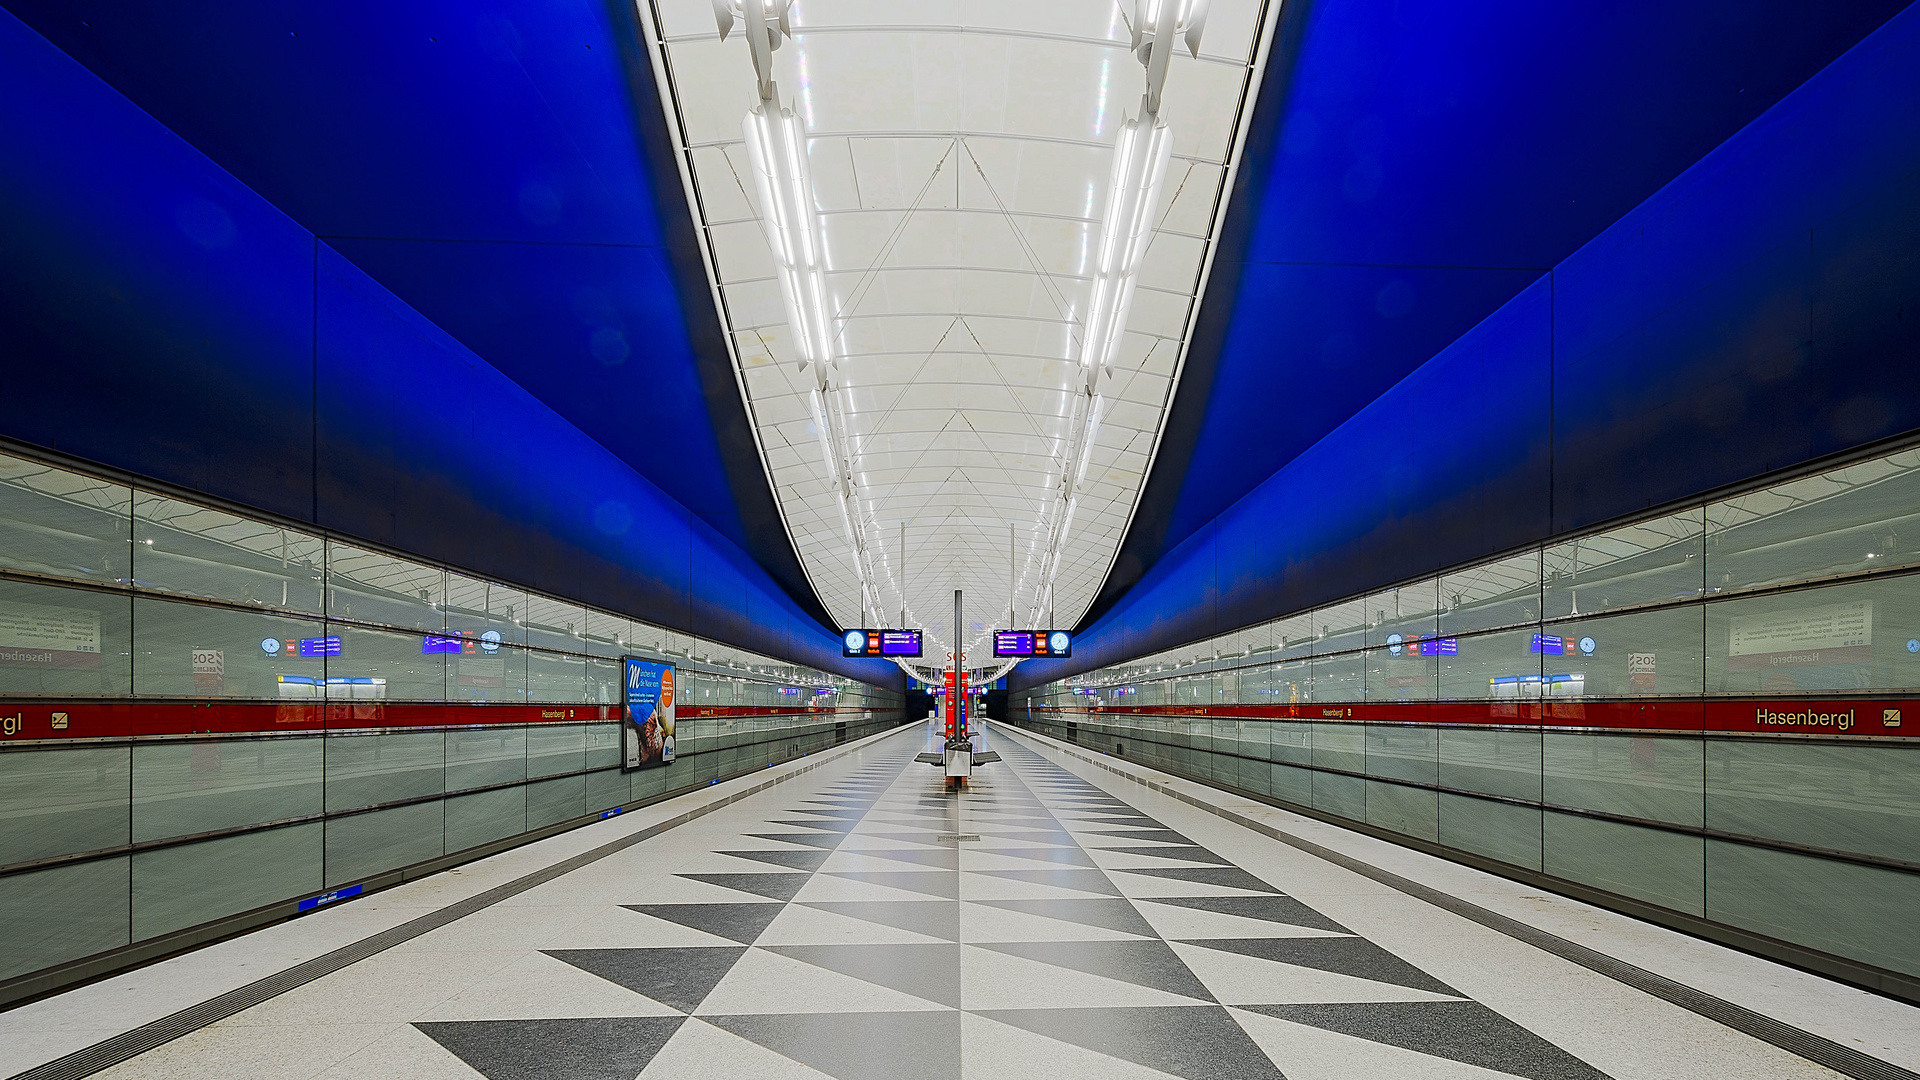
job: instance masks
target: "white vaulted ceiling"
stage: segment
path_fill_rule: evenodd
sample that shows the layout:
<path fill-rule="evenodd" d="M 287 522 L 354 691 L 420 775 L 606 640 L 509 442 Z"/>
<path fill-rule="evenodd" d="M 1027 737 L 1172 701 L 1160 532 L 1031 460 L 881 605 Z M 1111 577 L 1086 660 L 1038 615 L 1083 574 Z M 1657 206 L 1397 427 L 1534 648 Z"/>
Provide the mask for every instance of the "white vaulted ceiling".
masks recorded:
<path fill-rule="evenodd" d="M 815 379 L 795 362 L 774 264 L 759 219 L 741 121 L 758 99 L 744 32 L 721 39 L 710 0 L 640 0 L 723 324 L 766 468 L 797 552 L 823 605 L 842 626 L 896 625 L 904 602 L 908 624 L 930 631 L 929 664 L 950 647 L 953 589 L 965 590 L 969 661 L 986 629 L 1008 624 L 1011 576 L 1014 624 L 1073 626 L 1094 599 L 1118 550 L 1150 466 L 1176 383 L 1278 0 L 1213 0 L 1198 58 L 1175 54 L 1160 115 L 1172 127 L 1173 149 L 1136 293 L 1054 583 L 1050 612 L 1043 577 L 1076 397 L 1085 387 L 1077 353 L 1120 121 L 1140 113 L 1145 73 L 1128 48 L 1133 1 L 1104 0 L 798 0 L 791 13 L 792 35 L 773 55 L 780 98 L 804 120 L 837 327 L 835 385 L 856 510 L 874 581 L 865 612 L 854 555 L 807 401 Z"/>

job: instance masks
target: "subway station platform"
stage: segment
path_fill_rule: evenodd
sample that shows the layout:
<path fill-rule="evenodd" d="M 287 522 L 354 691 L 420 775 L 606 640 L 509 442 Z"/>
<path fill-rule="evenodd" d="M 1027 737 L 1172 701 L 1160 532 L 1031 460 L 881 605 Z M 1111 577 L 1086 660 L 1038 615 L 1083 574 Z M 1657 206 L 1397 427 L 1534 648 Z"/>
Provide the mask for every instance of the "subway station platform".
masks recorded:
<path fill-rule="evenodd" d="M 26 1077 L 473 1078 L 1053 1078 L 1590 1078 L 1908 1076 L 1920 1063 L 1920 1012 L 1893 1001 L 1205 787 L 1002 727 L 980 737 L 1003 756 L 956 793 L 915 757 L 936 739 L 930 726 L 911 725 L 331 908 L 0 1014 L 0 1074 Z"/>

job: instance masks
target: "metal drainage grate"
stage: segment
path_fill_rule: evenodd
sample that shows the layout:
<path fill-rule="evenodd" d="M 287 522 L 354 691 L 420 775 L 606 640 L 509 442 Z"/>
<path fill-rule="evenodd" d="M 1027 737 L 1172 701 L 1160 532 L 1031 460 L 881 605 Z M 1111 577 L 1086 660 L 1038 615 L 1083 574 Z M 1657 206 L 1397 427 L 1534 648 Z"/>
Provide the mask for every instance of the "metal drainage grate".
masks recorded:
<path fill-rule="evenodd" d="M 979 842 L 982 838 L 977 834 L 943 834 L 938 836 L 937 840 L 942 843 L 959 842 Z"/>

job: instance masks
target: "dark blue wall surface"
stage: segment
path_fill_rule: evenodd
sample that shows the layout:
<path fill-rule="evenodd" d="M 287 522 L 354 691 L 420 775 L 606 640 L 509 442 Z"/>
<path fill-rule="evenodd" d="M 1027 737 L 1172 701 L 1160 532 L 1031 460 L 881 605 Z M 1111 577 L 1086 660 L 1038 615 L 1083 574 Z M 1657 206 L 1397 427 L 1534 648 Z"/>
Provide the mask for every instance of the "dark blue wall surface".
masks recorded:
<path fill-rule="evenodd" d="M 7 8 L 122 94 L 754 556 L 807 610 L 824 620 L 779 518 L 740 399 L 630 0 L 554 4 L 541 0 L 343 0 L 317 5 L 273 0 L 243 5 L 197 0 L 156 5 L 114 0 L 4 0 Z M 650 403 L 640 416 L 626 406 L 638 396 Z"/>
<path fill-rule="evenodd" d="M 1467 4 L 1404 0 L 1288 0 L 1175 403 L 1129 533 L 1092 617 L 1119 598 L 1160 556 L 1318 441 L 1901 9 L 1907 0 L 1866 0 L 1812 5 L 1784 0 L 1571 0 L 1480 0 Z"/>
<path fill-rule="evenodd" d="M 1920 428 L 1920 7 L 1903 12 L 1183 542 L 1078 639 L 1074 660 L 1020 666 L 1016 680 L 1025 686 L 1148 653 L 1546 539 Z"/>
<path fill-rule="evenodd" d="M 0 434 L 450 564 L 481 575 L 624 612 L 691 634 L 889 684 L 901 681 L 893 666 L 841 660 L 835 635 L 805 614 L 749 556 L 630 467 L 20 22 L 0 12 Z M 636 416 L 650 403 L 628 399 Z"/>

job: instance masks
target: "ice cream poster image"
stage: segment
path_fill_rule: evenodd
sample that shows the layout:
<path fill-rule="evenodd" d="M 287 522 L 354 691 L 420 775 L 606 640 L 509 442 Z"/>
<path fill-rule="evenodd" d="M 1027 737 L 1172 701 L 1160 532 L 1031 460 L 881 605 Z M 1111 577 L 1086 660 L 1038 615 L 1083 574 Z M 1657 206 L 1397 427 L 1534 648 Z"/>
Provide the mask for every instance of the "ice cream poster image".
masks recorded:
<path fill-rule="evenodd" d="M 625 689 L 625 722 L 623 726 L 623 766 L 630 770 L 656 763 L 665 764 L 674 761 L 675 699 L 675 667 L 671 664 L 626 657 L 624 661 Z"/>

